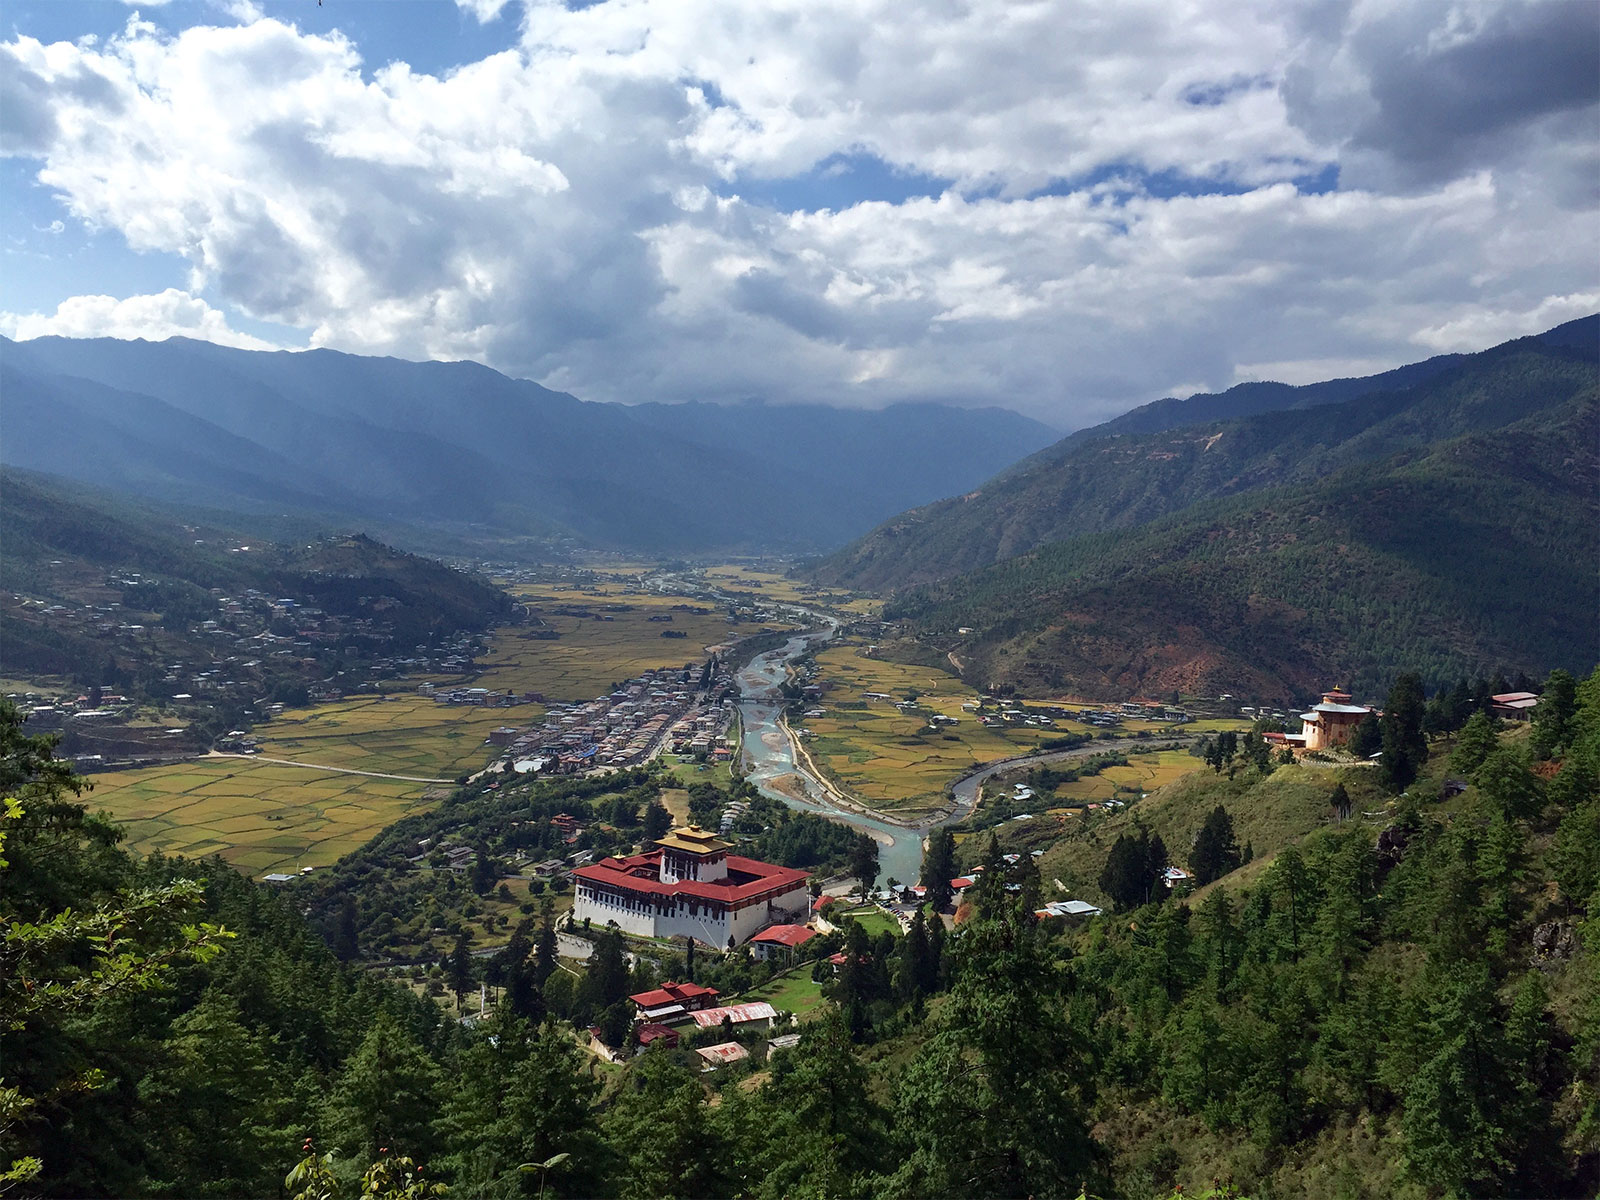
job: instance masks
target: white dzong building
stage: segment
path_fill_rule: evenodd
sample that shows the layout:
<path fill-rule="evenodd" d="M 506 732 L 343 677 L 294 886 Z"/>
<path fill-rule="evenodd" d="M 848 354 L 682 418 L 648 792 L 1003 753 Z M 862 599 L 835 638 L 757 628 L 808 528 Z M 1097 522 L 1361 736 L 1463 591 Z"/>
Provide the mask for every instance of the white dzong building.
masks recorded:
<path fill-rule="evenodd" d="M 657 848 L 628 858 L 605 858 L 576 870 L 574 919 L 602 926 L 613 921 L 623 932 L 652 937 L 689 937 L 722 950 L 744 942 L 771 924 L 786 922 L 809 910 L 808 873 L 730 854 L 731 845 L 693 825 L 677 828 L 655 843 Z"/>

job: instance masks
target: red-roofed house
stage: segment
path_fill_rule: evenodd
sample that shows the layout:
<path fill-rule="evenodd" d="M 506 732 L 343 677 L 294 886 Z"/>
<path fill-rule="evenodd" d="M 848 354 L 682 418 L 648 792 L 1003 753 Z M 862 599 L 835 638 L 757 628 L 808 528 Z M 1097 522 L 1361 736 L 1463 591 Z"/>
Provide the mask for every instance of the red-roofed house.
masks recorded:
<path fill-rule="evenodd" d="M 646 1049 L 659 1042 L 665 1049 L 675 1049 L 679 1044 L 680 1036 L 677 1031 L 659 1023 L 645 1023 L 638 1028 L 638 1043 L 641 1049 Z"/>
<path fill-rule="evenodd" d="M 777 1017 L 777 1011 L 770 1003 L 761 1001 L 723 1007 L 703 1009 L 692 1014 L 693 1019 L 699 1028 L 710 1028 L 722 1025 L 726 1021 L 733 1027 L 764 1024 L 769 1028 Z"/>
<path fill-rule="evenodd" d="M 1535 693 L 1523 692 L 1511 692 L 1491 696 L 1493 715 L 1503 720 L 1530 721 L 1539 698 Z"/>
<path fill-rule="evenodd" d="M 720 994 L 717 989 L 696 984 L 667 982 L 657 989 L 629 996 L 629 1000 L 635 1004 L 640 1018 L 647 1021 L 670 1019 L 710 1006 Z"/>
<path fill-rule="evenodd" d="M 729 1042 L 710 1046 L 696 1048 L 695 1053 L 704 1060 L 703 1071 L 713 1071 L 720 1067 L 748 1059 L 750 1053 L 738 1042 Z"/>
<path fill-rule="evenodd" d="M 802 925 L 785 924 L 770 926 L 752 938 L 749 944 L 752 954 L 758 959 L 780 958 L 791 961 L 797 948 L 817 935 L 815 930 Z"/>
<path fill-rule="evenodd" d="M 657 849 L 624 859 L 605 858 L 573 871 L 576 889 L 574 919 L 602 925 L 613 922 L 626 932 L 649 937 L 689 936 L 720 949 L 737 945 L 767 926 L 806 912 L 808 903 L 807 872 L 728 854 L 730 845 L 695 826 L 675 829 L 656 843 Z"/>

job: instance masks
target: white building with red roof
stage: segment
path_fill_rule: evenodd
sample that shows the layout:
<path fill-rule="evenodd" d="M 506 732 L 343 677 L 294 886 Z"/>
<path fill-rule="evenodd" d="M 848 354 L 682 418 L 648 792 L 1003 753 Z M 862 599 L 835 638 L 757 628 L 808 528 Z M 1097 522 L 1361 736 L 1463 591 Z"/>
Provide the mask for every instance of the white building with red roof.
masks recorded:
<path fill-rule="evenodd" d="M 625 932 L 650 937 L 690 937 L 720 949 L 740 944 L 775 922 L 783 923 L 806 912 L 809 902 L 806 872 L 729 854 L 731 846 L 696 826 L 675 829 L 656 843 L 656 849 L 626 858 L 605 858 L 573 871 L 576 888 L 574 919 L 602 925 L 613 922 Z"/>
<path fill-rule="evenodd" d="M 772 925 L 758 934 L 749 943 L 752 954 L 758 959 L 778 958 L 788 960 L 792 958 L 797 948 L 818 935 L 816 931 L 804 925 L 792 924 Z"/>

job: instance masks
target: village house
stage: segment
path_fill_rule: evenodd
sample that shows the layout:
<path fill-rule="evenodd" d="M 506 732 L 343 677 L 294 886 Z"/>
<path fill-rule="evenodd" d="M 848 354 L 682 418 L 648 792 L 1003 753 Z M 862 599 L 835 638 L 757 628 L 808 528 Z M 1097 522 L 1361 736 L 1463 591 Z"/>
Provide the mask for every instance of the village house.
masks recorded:
<path fill-rule="evenodd" d="M 697 826 L 679 827 L 657 842 L 654 850 L 622 859 L 608 857 L 575 870 L 576 896 L 573 919 L 602 925 L 613 923 L 629 934 L 652 937 L 688 936 L 719 949 L 731 949 L 775 922 L 783 923 L 804 912 L 809 904 L 806 872 L 729 854 L 730 845 Z"/>
<path fill-rule="evenodd" d="M 728 1042 L 710 1046 L 697 1048 L 695 1053 L 703 1059 L 704 1063 L 702 1070 L 707 1072 L 748 1059 L 750 1054 L 743 1046 L 736 1042 Z"/>
<path fill-rule="evenodd" d="M 749 944 L 752 955 L 759 960 L 776 959 L 788 963 L 793 961 L 798 948 L 806 942 L 817 936 L 816 931 L 803 925 L 791 924 L 770 926 L 752 938 Z"/>
<path fill-rule="evenodd" d="M 691 983 L 680 984 L 668 981 L 659 988 L 629 996 L 629 1000 L 635 1005 L 637 1017 L 646 1022 L 665 1022 L 710 1006 L 720 994 L 717 989 Z"/>
<path fill-rule="evenodd" d="M 768 1002 L 756 1002 L 722 1007 L 701 1009 L 690 1014 L 691 1018 L 699 1028 L 727 1027 L 736 1030 L 744 1028 L 771 1028 L 778 1017 L 776 1009 Z"/>
<path fill-rule="evenodd" d="M 1511 692 L 1491 696 L 1492 715 L 1502 720 L 1525 722 L 1530 721 L 1539 698 L 1536 694 L 1528 692 Z"/>

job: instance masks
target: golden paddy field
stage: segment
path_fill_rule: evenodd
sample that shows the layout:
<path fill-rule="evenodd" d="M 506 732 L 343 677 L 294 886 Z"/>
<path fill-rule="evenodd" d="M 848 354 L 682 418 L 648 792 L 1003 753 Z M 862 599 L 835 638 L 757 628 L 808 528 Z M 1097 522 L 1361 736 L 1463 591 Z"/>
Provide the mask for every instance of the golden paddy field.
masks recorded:
<path fill-rule="evenodd" d="M 702 661 L 708 647 L 752 635 L 762 628 L 790 628 L 783 622 L 731 624 L 725 611 L 703 602 L 639 591 L 619 582 L 585 588 L 532 585 L 513 589 L 515 595 L 533 605 L 544 622 L 561 635 L 557 640 L 538 639 L 528 627 L 509 627 L 496 633 L 476 686 L 540 692 L 553 701 L 583 701 L 610 690 L 613 684 L 645 670 Z M 583 607 L 606 619 L 560 614 L 555 609 Z M 662 638 L 665 629 L 686 634 L 684 638 Z M 651 621 L 651 616 L 671 616 L 671 623 Z"/>
<path fill-rule="evenodd" d="M 218 854 L 237 868 L 252 874 L 330 863 L 366 842 L 378 830 L 424 805 L 424 785 L 231 758 L 210 758 L 172 766 L 94 776 L 94 790 L 81 798 L 95 811 L 106 810 L 128 830 L 128 845 L 136 851 L 200 857 Z"/>
<path fill-rule="evenodd" d="M 859 646 L 844 645 L 825 650 L 816 657 L 826 690 L 822 703 L 826 716 L 804 718 L 804 727 L 813 735 L 802 743 L 814 762 L 849 792 L 882 811 L 913 817 L 941 808 L 944 788 L 977 765 L 1037 749 L 1040 743 L 1086 727 L 1075 722 L 1059 721 L 1054 729 L 985 727 L 961 705 L 979 696 L 952 673 L 865 657 Z M 925 717 L 900 713 L 889 701 L 870 701 L 865 709 L 839 709 L 837 701 L 857 701 L 868 691 L 887 693 L 899 700 L 910 688 L 919 692 L 919 704 L 961 722 L 935 733 L 920 734 Z"/>
<path fill-rule="evenodd" d="M 860 615 L 876 614 L 882 603 L 876 599 L 812 586 L 779 573 L 755 567 L 735 564 L 724 564 L 704 569 L 701 573 L 708 584 L 734 591 L 753 592 L 773 601 L 803 604 L 810 603 Z"/>
<path fill-rule="evenodd" d="M 494 727 L 528 725 L 544 715 L 539 704 L 496 709 L 441 705 L 407 690 L 292 710 L 256 729 L 262 756 L 313 765 L 289 766 L 254 759 L 217 757 L 153 768 L 96 775 L 86 802 L 126 826 L 131 849 L 197 857 L 216 853 L 250 874 L 332 863 L 402 816 L 431 805 L 429 780 L 450 780 L 482 768 L 492 757 L 484 739 Z M 692 614 L 672 608 L 683 599 L 636 591 L 620 581 L 588 589 L 531 587 L 517 589 L 562 636 L 556 641 L 523 638 L 524 626 L 497 630 L 475 676 L 432 677 L 436 682 L 543 693 L 552 700 L 588 700 L 642 670 L 701 660 L 708 646 L 755 633 L 760 626 L 729 623 L 722 609 Z M 612 620 L 597 621 L 548 611 L 568 605 L 588 607 Z M 415 777 L 406 780 L 337 773 L 328 768 Z M 661 639 L 662 629 L 683 630 L 684 639 Z M 674 617 L 670 624 L 647 620 L 662 613 Z M 631 605 L 630 611 L 606 611 L 606 605 Z"/>

